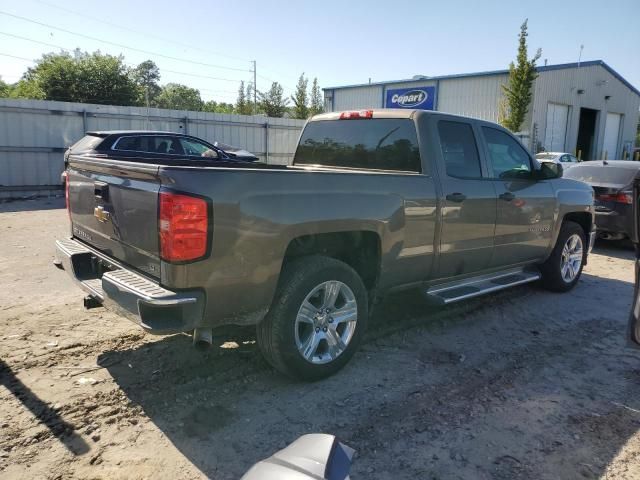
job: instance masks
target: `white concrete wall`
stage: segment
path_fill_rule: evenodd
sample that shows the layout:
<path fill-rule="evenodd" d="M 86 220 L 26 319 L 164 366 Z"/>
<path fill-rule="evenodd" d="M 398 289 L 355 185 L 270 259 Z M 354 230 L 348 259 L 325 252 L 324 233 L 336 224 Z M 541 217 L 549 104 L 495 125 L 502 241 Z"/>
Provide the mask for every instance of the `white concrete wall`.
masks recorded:
<path fill-rule="evenodd" d="M 48 101 L 0 99 L 0 198 L 33 195 L 48 191 L 45 186 L 59 186 L 63 164 L 63 156 L 65 149 L 83 136 L 85 131 L 97 130 L 146 129 L 187 133 L 212 142 L 218 141 L 247 149 L 269 163 L 286 164 L 291 161 L 304 121 L 292 119 L 267 118 L 263 116 L 247 116 L 173 110 L 151 109 L 140 107 L 123 107 Z"/>

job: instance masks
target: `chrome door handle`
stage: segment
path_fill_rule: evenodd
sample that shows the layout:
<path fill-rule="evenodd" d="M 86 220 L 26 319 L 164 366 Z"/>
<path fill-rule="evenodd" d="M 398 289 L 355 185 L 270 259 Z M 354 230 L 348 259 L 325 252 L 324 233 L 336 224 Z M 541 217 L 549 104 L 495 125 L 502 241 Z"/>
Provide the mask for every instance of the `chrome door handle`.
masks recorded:
<path fill-rule="evenodd" d="M 458 203 L 462 202 L 466 199 L 466 195 L 456 192 L 457 193 L 453 193 L 446 195 L 446 199 L 450 201 Z"/>

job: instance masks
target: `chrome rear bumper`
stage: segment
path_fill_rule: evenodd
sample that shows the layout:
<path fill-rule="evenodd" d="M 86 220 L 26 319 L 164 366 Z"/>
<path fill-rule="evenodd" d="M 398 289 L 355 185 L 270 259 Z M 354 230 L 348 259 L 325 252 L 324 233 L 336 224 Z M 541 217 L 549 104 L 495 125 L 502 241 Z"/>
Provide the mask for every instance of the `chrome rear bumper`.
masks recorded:
<path fill-rule="evenodd" d="M 56 261 L 76 282 L 85 291 L 97 302 L 138 324 L 145 330 L 155 334 L 168 334 L 189 331 L 199 326 L 202 320 L 205 300 L 203 292 L 194 290 L 177 292 L 166 289 L 149 279 L 125 267 L 115 260 L 74 239 L 56 240 Z"/>

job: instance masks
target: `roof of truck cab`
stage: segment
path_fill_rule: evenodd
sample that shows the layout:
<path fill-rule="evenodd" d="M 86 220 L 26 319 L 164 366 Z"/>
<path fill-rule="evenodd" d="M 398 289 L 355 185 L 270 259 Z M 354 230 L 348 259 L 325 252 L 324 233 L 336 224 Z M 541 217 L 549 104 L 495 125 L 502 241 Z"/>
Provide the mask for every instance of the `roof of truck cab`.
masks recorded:
<path fill-rule="evenodd" d="M 398 119 L 409 119 L 416 115 L 426 115 L 450 117 L 454 117 L 468 120 L 472 120 L 489 124 L 495 125 L 495 123 L 482 119 L 466 116 L 430 110 L 417 109 L 385 108 L 380 108 L 376 109 L 353 109 L 319 114 L 310 118 L 308 122 L 331 120 L 339 120 L 342 113 L 347 112 L 355 112 L 372 111 L 372 119 L 390 119 L 394 118 Z"/>
<path fill-rule="evenodd" d="M 125 135 L 123 134 L 132 135 L 147 135 L 152 134 L 167 135 L 171 135 L 186 136 L 182 133 L 171 132 L 167 131 L 145 130 L 101 130 L 99 131 L 89 131 L 85 134 L 91 135 L 95 135 L 99 136 L 106 135 Z"/>

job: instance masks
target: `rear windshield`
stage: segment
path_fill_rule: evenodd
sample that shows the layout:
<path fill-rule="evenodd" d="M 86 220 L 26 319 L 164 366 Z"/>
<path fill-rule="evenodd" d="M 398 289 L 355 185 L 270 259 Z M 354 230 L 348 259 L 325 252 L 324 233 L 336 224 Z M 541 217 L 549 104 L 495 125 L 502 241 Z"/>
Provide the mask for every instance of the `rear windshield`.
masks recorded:
<path fill-rule="evenodd" d="M 421 172 L 419 151 L 415 123 L 409 119 L 354 119 L 356 120 L 312 121 L 305 127 L 294 157 L 294 165 L 314 165 L 350 168 L 415 172 Z"/>
<path fill-rule="evenodd" d="M 640 164 L 638 164 L 638 168 L 618 167 L 611 165 L 589 165 L 581 164 L 565 170 L 562 177 L 578 180 L 592 184 L 611 184 L 618 185 L 622 187 L 630 184 L 640 169 Z"/>
<path fill-rule="evenodd" d="M 89 134 L 87 135 L 71 146 L 71 150 L 74 152 L 84 151 L 91 150 L 95 149 L 104 139 L 103 137 Z"/>

